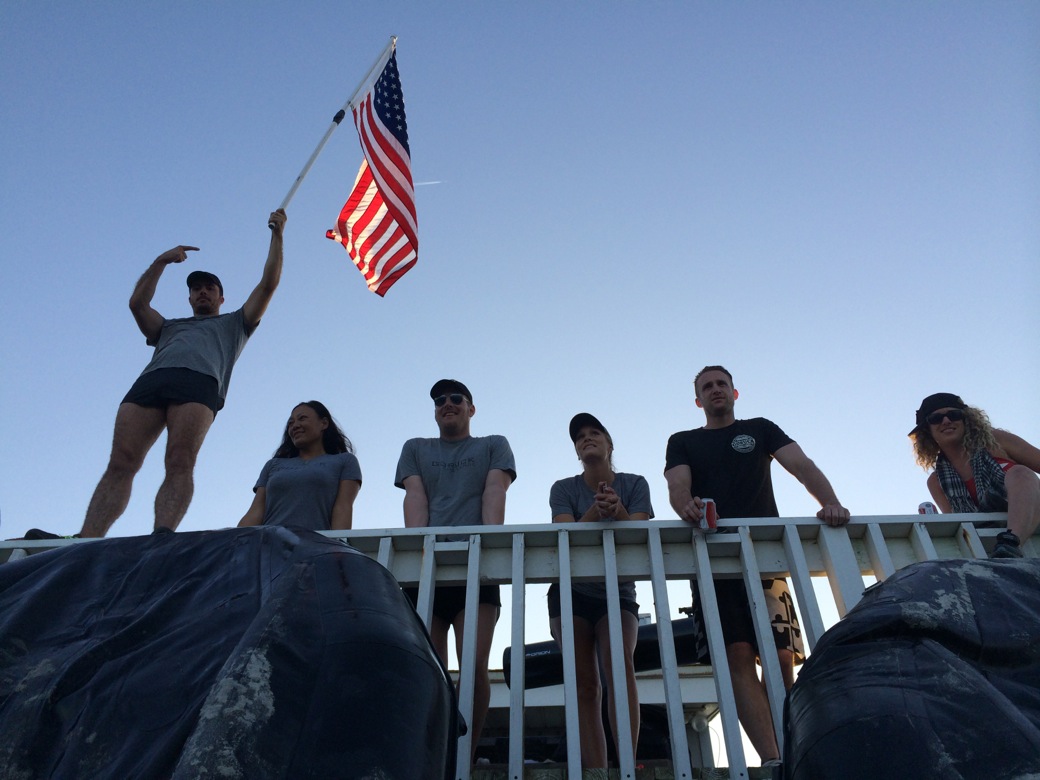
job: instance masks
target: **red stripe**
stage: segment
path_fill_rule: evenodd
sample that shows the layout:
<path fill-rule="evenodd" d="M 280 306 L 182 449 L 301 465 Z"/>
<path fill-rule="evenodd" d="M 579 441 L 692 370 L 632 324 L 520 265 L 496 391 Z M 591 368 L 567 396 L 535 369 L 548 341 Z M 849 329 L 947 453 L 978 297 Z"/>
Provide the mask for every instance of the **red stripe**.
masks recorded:
<path fill-rule="evenodd" d="M 364 160 L 352 191 L 340 215 L 338 222 L 340 239 L 358 269 L 365 277 L 370 289 L 381 296 L 417 262 L 415 243 L 395 217 L 383 197 L 371 168 Z M 370 202 L 364 203 L 369 196 Z"/>

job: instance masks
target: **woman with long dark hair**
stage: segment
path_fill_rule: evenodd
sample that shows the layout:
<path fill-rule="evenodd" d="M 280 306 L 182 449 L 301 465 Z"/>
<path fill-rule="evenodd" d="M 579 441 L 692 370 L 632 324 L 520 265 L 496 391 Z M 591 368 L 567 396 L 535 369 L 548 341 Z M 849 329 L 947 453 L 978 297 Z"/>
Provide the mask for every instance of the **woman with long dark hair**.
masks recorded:
<path fill-rule="evenodd" d="M 254 488 L 254 500 L 238 526 L 275 525 L 301 527 L 316 530 L 346 530 L 351 528 L 353 503 L 361 487 L 362 478 L 359 464 L 351 444 L 324 404 L 313 400 L 298 404 L 292 411 L 284 431 L 281 444 L 262 470 Z"/>
<path fill-rule="evenodd" d="M 992 558 L 1022 557 L 1021 541 L 1032 535 L 1040 522 L 1040 480 L 1035 472 L 1040 472 L 1040 451 L 1020 437 L 1004 430 L 993 428 L 986 413 L 981 409 L 969 406 L 956 394 L 936 393 L 925 398 L 916 413 L 916 426 L 910 433 L 917 463 L 925 469 L 934 468 L 927 481 L 929 491 L 943 513 L 1008 512 L 1007 529 L 998 535 Z"/>

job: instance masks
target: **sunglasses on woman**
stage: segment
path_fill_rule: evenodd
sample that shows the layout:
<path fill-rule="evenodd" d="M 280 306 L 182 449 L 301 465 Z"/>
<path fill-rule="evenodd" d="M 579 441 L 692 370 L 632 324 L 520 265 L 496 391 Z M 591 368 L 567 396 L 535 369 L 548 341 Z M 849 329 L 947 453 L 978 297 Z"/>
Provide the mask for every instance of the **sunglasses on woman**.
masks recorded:
<path fill-rule="evenodd" d="M 942 422 L 944 418 L 952 422 L 957 422 L 964 419 L 965 415 L 963 410 L 954 409 L 943 412 L 935 412 L 928 415 L 925 419 L 929 425 L 937 425 Z"/>
<path fill-rule="evenodd" d="M 438 395 L 434 400 L 435 407 L 443 407 L 449 399 L 453 405 L 461 405 L 465 397 L 462 393 L 453 393 L 449 395 Z"/>

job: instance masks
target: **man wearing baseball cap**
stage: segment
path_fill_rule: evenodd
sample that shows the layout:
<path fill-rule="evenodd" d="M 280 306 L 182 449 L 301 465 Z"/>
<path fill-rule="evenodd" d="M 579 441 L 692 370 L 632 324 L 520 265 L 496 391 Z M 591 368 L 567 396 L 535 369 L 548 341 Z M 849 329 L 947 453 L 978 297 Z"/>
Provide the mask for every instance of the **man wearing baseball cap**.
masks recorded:
<path fill-rule="evenodd" d="M 193 317 L 166 319 L 151 306 L 160 277 L 168 265 L 184 262 L 193 246 L 180 245 L 158 256 L 138 281 L 129 301 L 131 312 L 148 345 L 155 348 L 151 360 L 118 407 L 110 461 L 92 497 L 79 537 L 103 537 L 128 504 L 132 483 L 149 450 L 165 428 L 167 433 L 166 476 L 156 496 L 154 530 L 174 531 L 188 509 L 193 493 L 193 472 L 197 455 L 217 412 L 223 407 L 233 366 L 267 308 L 280 280 L 285 212 L 279 210 L 270 215 L 271 242 L 261 279 L 240 309 L 224 315 L 219 312 L 224 301 L 222 284 L 216 275 L 203 271 L 193 271 L 186 277 Z"/>
<path fill-rule="evenodd" d="M 471 392 L 463 383 L 452 379 L 441 379 L 430 390 L 439 432 L 438 438 L 413 438 L 404 444 L 396 471 L 395 486 L 405 489 L 404 520 L 407 527 L 441 527 L 504 524 L 506 490 L 516 478 L 514 457 L 507 439 L 499 435 L 476 437 L 470 436 L 470 421 L 476 411 Z M 501 604 L 498 585 L 480 586 L 472 722 L 472 751 L 478 745 L 490 699 L 488 664 L 494 630 Z M 433 616 L 428 627 L 434 645 L 443 662 L 448 663 L 448 629 L 454 628 L 459 658 L 461 651 L 466 590 L 464 586 L 439 586 L 434 594 Z M 405 592 L 415 604 L 418 594 L 417 589 L 406 587 Z"/>

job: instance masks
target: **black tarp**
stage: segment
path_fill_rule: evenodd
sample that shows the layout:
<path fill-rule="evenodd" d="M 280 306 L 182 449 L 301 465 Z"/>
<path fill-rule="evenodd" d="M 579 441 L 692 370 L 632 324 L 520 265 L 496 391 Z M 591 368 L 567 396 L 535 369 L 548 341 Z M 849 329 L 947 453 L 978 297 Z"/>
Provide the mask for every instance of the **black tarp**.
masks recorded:
<path fill-rule="evenodd" d="M 74 545 L 0 565 L 0 776 L 7 778 L 323 778 L 440 778 L 454 772 L 458 716 L 452 687 L 416 614 L 390 574 L 382 566 L 342 543 L 309 531 L 263 527 L 105 540 Z"/>
<path fill-rule="evenodd" d="M 859 604 L 823 636 L 802 670 L 786 701 L 784 777 L 788 780 L 847 780 L 897 778 L 958 780 L 1040 778 L 1040 560 L 958 560 L 915 564 L 867 590 Z"/>

